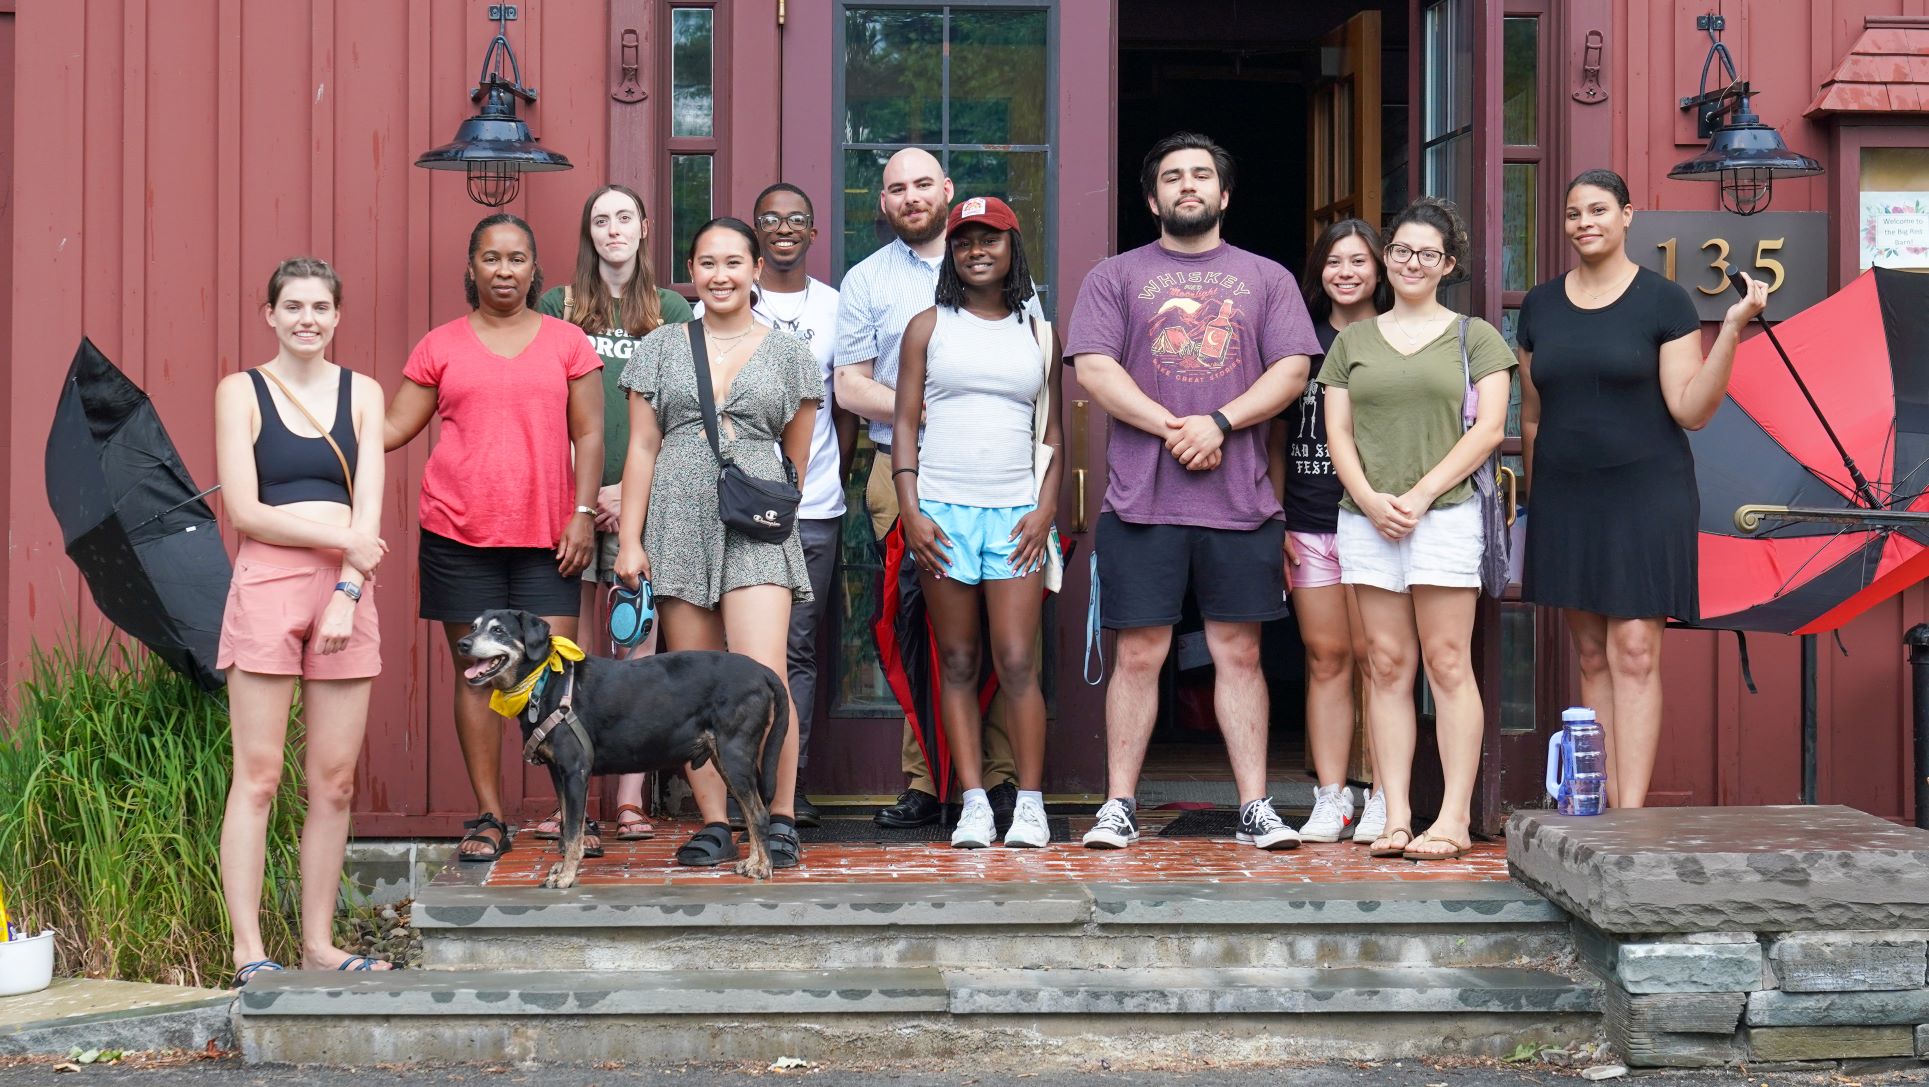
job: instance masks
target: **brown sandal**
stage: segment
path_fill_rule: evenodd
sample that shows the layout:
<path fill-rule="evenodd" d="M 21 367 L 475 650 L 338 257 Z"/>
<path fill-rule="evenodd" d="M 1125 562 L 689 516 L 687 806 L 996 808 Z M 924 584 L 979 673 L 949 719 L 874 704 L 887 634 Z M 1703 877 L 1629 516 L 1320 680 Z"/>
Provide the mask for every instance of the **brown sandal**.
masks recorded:
<path fill-rule="evenodd" d="M 623 804 L 618 806 L 616 839 L 620 841 L 638 841 L 651 839 L 655 836 L 653 827 L 648 821 L 645 813 L 640 807 L 630 804 Z M 637 817 L 634 821 L 624 822 L 624 816 L 633 814 Z"/>
<path fill-rule="evenodd" d="M 1457 859 L 1466 855 L 1472 850 L 1471 843 L 1464 846 L 1450 838 L 1434 835 L 1430 833 L 1410 840 L 1407 848 L 1398 854 L 1408 861 L 1440 861 Z M 1454 847 L 1450 852 L 1415 852 L 1412 847 L 1425 842 L 1439 842 L 1448 844 Z"/>
<path fill-rule="evenodd" d="M 1398 827 L 1389 829 L 1381 836 L 1381 840 L 1390 840 L 1397 835 L 1406 835 L 1407 843 L 1396 847 L 1392 846 L 1385 848 L 1369 848 L 1369 856 L 1375 858 L 1392 858 L 1404 856 L 1406 849 L 1410 847 L 1415 839 L 1410 827 Z"/>

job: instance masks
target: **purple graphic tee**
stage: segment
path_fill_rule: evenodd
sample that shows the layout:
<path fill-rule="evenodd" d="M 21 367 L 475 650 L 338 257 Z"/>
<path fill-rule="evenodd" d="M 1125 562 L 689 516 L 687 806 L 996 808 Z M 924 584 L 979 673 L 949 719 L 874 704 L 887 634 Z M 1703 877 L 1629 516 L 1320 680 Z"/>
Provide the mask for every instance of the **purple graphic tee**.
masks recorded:
<path fill-rule="evenodd" d="M 1294 277 L 1280 264 L 1225 243 L 1202 254 L 1176 253 L 1154 243 L 1100 262 L 1080 289 L 1066 340 L 1067 355 L 1096 354 L 1118 359 L 1142 391 L 1177 417 L 1210 414 L 1248 390 L 1277 360 L 1294 355 L 1318 355 L 1321 349 Z M 1267 478 L 1268 419 L 1230 434 L 1222 447 L 1223 463 L 1211 471 L 1189 471 L 1167 451 L 1162 438 L 1122 423 L 1108 428 L 1108 482 L 1102 508 L 1129 522 L 1249 530 L 1283 514 Z"/>

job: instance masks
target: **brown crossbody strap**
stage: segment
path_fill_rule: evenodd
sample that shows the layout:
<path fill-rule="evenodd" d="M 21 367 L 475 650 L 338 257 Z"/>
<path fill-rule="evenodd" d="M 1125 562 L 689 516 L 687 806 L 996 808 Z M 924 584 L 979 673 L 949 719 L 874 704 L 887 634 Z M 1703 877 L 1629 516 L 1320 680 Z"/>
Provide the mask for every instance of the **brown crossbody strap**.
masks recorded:
<path fill-rule="evenodd" d="M 257 367 L 257 371 L 269 379 L 297 409 L 308 423 L 317 430 L 336 456 L 343 472 L 350 506 L 354 503 L 354 487 L 353 478 L 343 451 L 331 434 L 283 382 L 265 367 Z M 352 379 L 347 386 L 352 393 Z"/>

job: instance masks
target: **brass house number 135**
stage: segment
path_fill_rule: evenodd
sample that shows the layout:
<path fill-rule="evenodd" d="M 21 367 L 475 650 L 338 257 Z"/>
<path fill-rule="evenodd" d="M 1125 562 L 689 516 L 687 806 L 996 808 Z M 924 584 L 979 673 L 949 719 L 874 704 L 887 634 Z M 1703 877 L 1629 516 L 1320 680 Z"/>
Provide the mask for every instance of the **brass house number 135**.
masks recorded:
<path fill-rule="evenodd" d="M 1721 212 L 1636 211 L 1629 230 L 1628 253 L 1632 258 L 1671 280 L 1687 286 L 1703 321 L 1719 321 L 1736 298 L 1726 279 L 1731 272 L 1744 272 L 1768 286 L 1768 319 L 1778 321 L 1819 302 L 1827 292 L 1828 225 L 1825 212 L 1770 212 L 1744 218 Z"/>
<path fill-rule="evenodd" d="M 1733 269 L 1728 259 L 1732 251 L 1731 243 L 1726 238 L 1716 237 L 1703 242 L 1699 249 L 1715 253 L 1706 266 L 1713 271 L 1708 283 L 1695 284 L 1695 289 L 1706 295 L 1715 296 L 1726 294 L 1732 289 L 1727 278 Z M 1758 239 L 1755 244 L 1753 277 L 1768 282 L 1768 293 L 1772 295 L 1781 289 L 1788 276 L 1782 262 L 1767 254 L 1784 249 L 1786 237 Z M 1670 237 L 1655 246 L 1664 253 L 1664 275 L 1672 281 L 1679 281 L 1677 274 L 1677 237 Z"/>

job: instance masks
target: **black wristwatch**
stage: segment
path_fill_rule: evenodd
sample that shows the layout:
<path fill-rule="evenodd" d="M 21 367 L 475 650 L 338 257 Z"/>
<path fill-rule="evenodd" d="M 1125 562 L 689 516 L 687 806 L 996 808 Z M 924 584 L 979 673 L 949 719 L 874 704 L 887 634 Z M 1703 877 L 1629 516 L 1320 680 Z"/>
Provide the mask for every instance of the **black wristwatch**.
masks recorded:
<path fill-rule="evenodd" d="M 1228 418 L 1224 414 L 1222 410 L 1216 410 L 1210 413 L 1210 417 L 1215 424 L 1219 427 L 1223 435 L 1229 435 L 1234 429 Z"/>
<path fill-rule="evenodd" d="M 362 590 L 360 586 L 342 580 L 335 585 L 335 590 L 346 596 L 351 602 L 358 603 L 362 595 Z"/>

